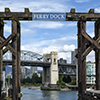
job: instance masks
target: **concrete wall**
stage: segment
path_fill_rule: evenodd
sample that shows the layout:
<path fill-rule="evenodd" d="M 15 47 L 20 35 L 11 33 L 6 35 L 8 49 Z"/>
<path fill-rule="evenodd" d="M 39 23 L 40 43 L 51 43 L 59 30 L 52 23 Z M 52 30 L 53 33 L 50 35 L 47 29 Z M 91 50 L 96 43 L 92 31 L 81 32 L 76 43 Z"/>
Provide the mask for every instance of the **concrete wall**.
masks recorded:
<path fill-rule="evenodd" d="M 56 84 L 56 83 L 58 80 L 58 67 L 57 56 L 57 52 L 51 52 L 51 60 L 52 58 L 51 63 L 50 71 L 51 77 L 51 82 L 50 80 L 51 84 Z"/>
<path fill-rule="evenodd" d="M 51 66 L 49 67 L 44 67 L 43 70 L 42 77 L 43 75 L 42 80 L 42 84 L 47 84 L 45 85 L 52 84 L 56 84 L 56 83 L 58 80 L 58 67 L 57 56 L 57 52 L 52 52 L 49 54 L 44 54 L 45 58 L 46 56 L 47 58 L 51 63 Z"/>

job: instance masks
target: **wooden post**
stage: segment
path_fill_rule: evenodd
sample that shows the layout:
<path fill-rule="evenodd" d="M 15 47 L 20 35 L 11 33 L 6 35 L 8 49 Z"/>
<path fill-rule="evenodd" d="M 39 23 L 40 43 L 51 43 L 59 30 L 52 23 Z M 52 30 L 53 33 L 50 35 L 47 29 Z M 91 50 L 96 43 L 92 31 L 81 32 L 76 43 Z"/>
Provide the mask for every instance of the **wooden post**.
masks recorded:
<path fill-rule="evenodd" d="M 19 94 L 21 90 L 20 87 L 21 86 L 20 79 L 20 23 L 21 22 L 17 21 L 17 33 L 19 34 L 18 37 L 17 44 L 18 42 L 17 49 L 17 57 L 18 61 L 17 63 L 17 67 L 18 71 L 17 69 L 18 78 L 17 76 L 18 80 L 17 78 L 18 84 L 17 83 L 18 87 L 18 92 Z M 20 100 L 20 98 L 17 99 Z"/>
<path fill-rule="evenodd" d="M 95 55 L 96 69 L 96 90 L 100 90 L 100 50 L 96 49 L 95 50 Z M 97 39 L 100 35 L 100 19 L 98 19 L 95 23 L 95 38 Z"/>
<path fill-rule="evenodd" d="M 2 56 L 2 52 L 3 54 L 2 49 L 0 49 L 0 100 L 1 100 L 1 96 L 2 84 L 2 71 L 3 65 L 2 58 L 3 60 Z M 3 37 L 3 30 L 4 24 L 2 20 L 0 20 L 0 36 Z M 0 43 L 1 45 L 1 41 Z"/>
<path fill-rule="evenodd" d="M 85 43 L 85 39 L 82 35 L 82 30 L 86 31 L 86 21 L 84 21 L 80 20 L 78 23 L 78 90 L 79 94 L 78 92 L 79 96 L 79 100 L 85 100 L 83 99 L 84 91 L 85 89 L 86 91 L 86 57 L 82 62 L 81 56 L 84 51 L 85 51 L 86 47 Z"/>
<path fill-rule="evenodd" d="M 12 39 L 12 46 L 15 51 L 16 55 L 16 56 L 12 54 L 12 70 L 13 84 L 12 82 L 13 89 L 12 87 L 13 91 L 13 95 L 12 99 L 14 100 L 18 100 L 18 95 L 17 97 L 18 91 L 18 86 L 17 81 L 18 83 L 17 76 L 18 78 L 17 73 L 17 69 L 18 71 L 17 67 L 18 63 L 17 65 L 18 62 L 17 59 L 18 61 L 17 56 L 18 58 L 17 53 L 17 48 L 18 44 L 17 46 L 18 39 L 17 41 L 17 35 L 16 37 Z M 13 17 L 12 20 L 12 33 L 17 33 L 17 18 Z"/>

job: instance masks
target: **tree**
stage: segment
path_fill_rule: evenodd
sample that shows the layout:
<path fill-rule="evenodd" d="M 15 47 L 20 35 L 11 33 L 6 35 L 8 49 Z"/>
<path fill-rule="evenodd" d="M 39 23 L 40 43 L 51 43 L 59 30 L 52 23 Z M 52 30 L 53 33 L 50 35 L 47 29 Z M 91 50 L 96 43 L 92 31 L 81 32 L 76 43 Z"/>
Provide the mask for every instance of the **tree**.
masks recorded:
<path fill-rule="evenodd" d="M 42 77 L 38 77 L 38 75 L 36 73 L 32 75 L 32 78 L 28 77 L 27 78 L 22 80 L 21 83 L 23 84 L 28 83 L 35 84 L 42 83 Z"/>
<path fill-rule="evenodd" d="M 27 83 L 31 83 L 31 81 L 30 77 L 27 77 L 26 80 Z"/>
<path fill-rule="evenodd" d="M 59 79 L 56 84 L 60 86 L 62 88 L 66 88 L 67 87 L 65 82 L 63 80 L 64 75 L 63 77 L 63 75 L 59 75 Z"/>
<path fill-rule="evenodd" d="M 68 76 L 64 76 L 63 79 L 64 82 L 66 83 L 70 83 L 71 81 L 71 79 L 69 75 Z"/>
<path fill-rule="evenodd" d="M 32 78 L 32 82 L 33 84 L 37 83 L 38 79 L 38 75 L 36 74 L 37 73 L 33 74 Z"/>
<path fill-rule="evenodd" d="M 71 81 L 70 85 L 76 85 L 76 77 Z"/>
<path fill-rule="evenodd" d="M 32 78 L 32 82 L 33 84 L 38 83 L 42 83 L 42 77 L 37 77 L 39 76 L 35 73 L 36 74 L 33 74 Z"/>

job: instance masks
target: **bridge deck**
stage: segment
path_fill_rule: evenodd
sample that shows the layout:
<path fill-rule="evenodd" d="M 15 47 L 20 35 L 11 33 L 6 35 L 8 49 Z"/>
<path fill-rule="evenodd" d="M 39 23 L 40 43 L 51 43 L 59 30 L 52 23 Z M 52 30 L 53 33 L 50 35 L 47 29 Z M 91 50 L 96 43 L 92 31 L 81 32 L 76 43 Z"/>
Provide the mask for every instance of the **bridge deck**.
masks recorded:
<path fill-rule="evenodd" d="M 48 62 L 44 62 L 40 61 L 41 62 L 37 61 L 23 61 L 22 59 L 21 64 L 21 66 L 31 66 L 40 67 L 38 66 L 43 67 L 50 67 L 50 64 L 52 63 Z M 71 64 L 65 63 L 67 64 L 63 63 L 58 63 L 58 66 L 64 66 L 69 67 L 67 66 L 74 67 L 75 69 L 76 65 L 75 64 Z M 3 63 L 8 65 L 12 65 L 12 60 L 3 60 Z"/>

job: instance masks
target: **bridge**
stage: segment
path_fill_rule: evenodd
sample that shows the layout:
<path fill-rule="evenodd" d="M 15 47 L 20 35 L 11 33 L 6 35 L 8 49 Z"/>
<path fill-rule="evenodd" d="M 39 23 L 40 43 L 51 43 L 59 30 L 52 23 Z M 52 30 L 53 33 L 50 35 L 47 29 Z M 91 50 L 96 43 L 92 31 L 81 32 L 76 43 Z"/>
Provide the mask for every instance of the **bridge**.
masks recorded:
<path fill-rule="evenodd" d="M 21 62 L 21 66 L 25 66 L 36 67 L 45 67 L 43 68 L 47 67 L 50 67 L 51 63 L 52 62 L 48 61 L 48 59 L 42 55 L 41 55 L 37 53 L 25 50 L 21 50 L 21 58 L 20 56 Z M 68 75 L 75 76 L 76 74 L 76 65 L 74 64 L 60 63 L 58 63 L 58 73 L 64 75 Z M 12 65 L 12 55 L 10 51 L 9 51 L 3 55 L 3 61 L 4 65 Z"/>
<path fill-rule="evenodd" d="M 38 67 L 43 67 L 42 78 L 42 85 L 41 89 L 49 89 L 56 88 L 57 90 L 61 88 L 57 87 L 56 82 L 58 81 L 59 77 L 59 75 L 57 74 L 66 75 L 75 76 L 76 74 L 76 66 L 75 64 L 59 63 L 58 64 L 57 56 L 57 52 L 52 52 L 49 54 L 40 55 L 40 54 L 34 52 L 23 50 L 21 51 L 21 55 L 20 59 L 21 63 L 20 62 L 21 66 L 25 67 L 23 66 Z M 11 55 L 10 51 L 9 51 L 3 55 L 3 61 L 4 65 L 12 65 L 12 53 Z"/>
<path fill-rule="evenodd" d="M 77 59 L 78 57 L 78 100 L 90 100 L 90 96 L 91 98 L 91 100 L 99 100 L 100 98 L 100 13 L 96 13 L 95 14 L 94 9 L 90 9 L 88 13 L 79 13 L 75 12 L 75 9 L 71 9 L 71 11 L 67 13 L 67 12 L 63 14 L 62 12 L 61 15 L 61 21 L 78 21 L 77 25 L 78 29 L 78 54 Z M 20 24 L 20 20 L 24 20 L 29 21 L 27 20 L 32 20 L 32 12 L 30 12 L 28 8 L 27 9 L 26 7 L 24 12 L 11 12 L 9 8 L 5 8 L 5 12 L 0 12 L 0 100 L 2 99 L 1 94 L 2 80 L 2 76 L 3 56 L 9 49 L 12 54 L 12 74 L 13 78 L 12 90 L 12 98 L 9 99 L 16 100 L 20 100 L 21 96 L 20 81 L 20 28 L 21 30 Z M 52 52 L 49 54 L 45 54 L 44 57 L 50 60 L 51 58 L 52 60 L 50 66 L 51 67 L 43 67 L 43 76 L 44 76 L 42 81 L 44 85 L 42 86 L 46 87 L 49 83 L 51 86 L 56 84 L 56 82 L 58 79 L 58 69 L 57 54 L 56 52 Z M 96 90 L 91 92 L 92 91 L 86 91 L 86 57 L 93 49 L 95 52 L 96 71 Z M 90 37 L 86 31 L 86 21 L 95 21 L 95 37 Z M 12 22 L 12 33 L 6 38 L 3 33 L 4 25 L 4 20 L 11 20 Z M 56 19 L 49 19 L 52 20 L 59 20 L 59 18 L 54 18 Z M 36 16 L 40 13 L 35 13 L 35 17 Z M 46 62 L 47 62 L 45 58 L 44 60 Z M 26 64 L 29 64 L 28 61 Z M 41 18 L 41 20 L 45 20 L 43 19 Z M 6 61 L 3 63 L 7 63 Z M 63 16 L 63 18 L 62 20 L 62 16 Z M 36 20 L 38 20 L 37 17 Z M 24 65 L 25 63 L 25 62 L 23 63 Z M 60 66 L 62 65 L 61 63 Z M 90 94 L 89 96 L 87 95 Z M 49 12 L 48 14 L 50 14 Z M 48 20 L 47 18 L 46 20 Z M 58 14 L 59 16 L 59 13 Z M 6 48 L 3 48 L 4 47 Z"/>

